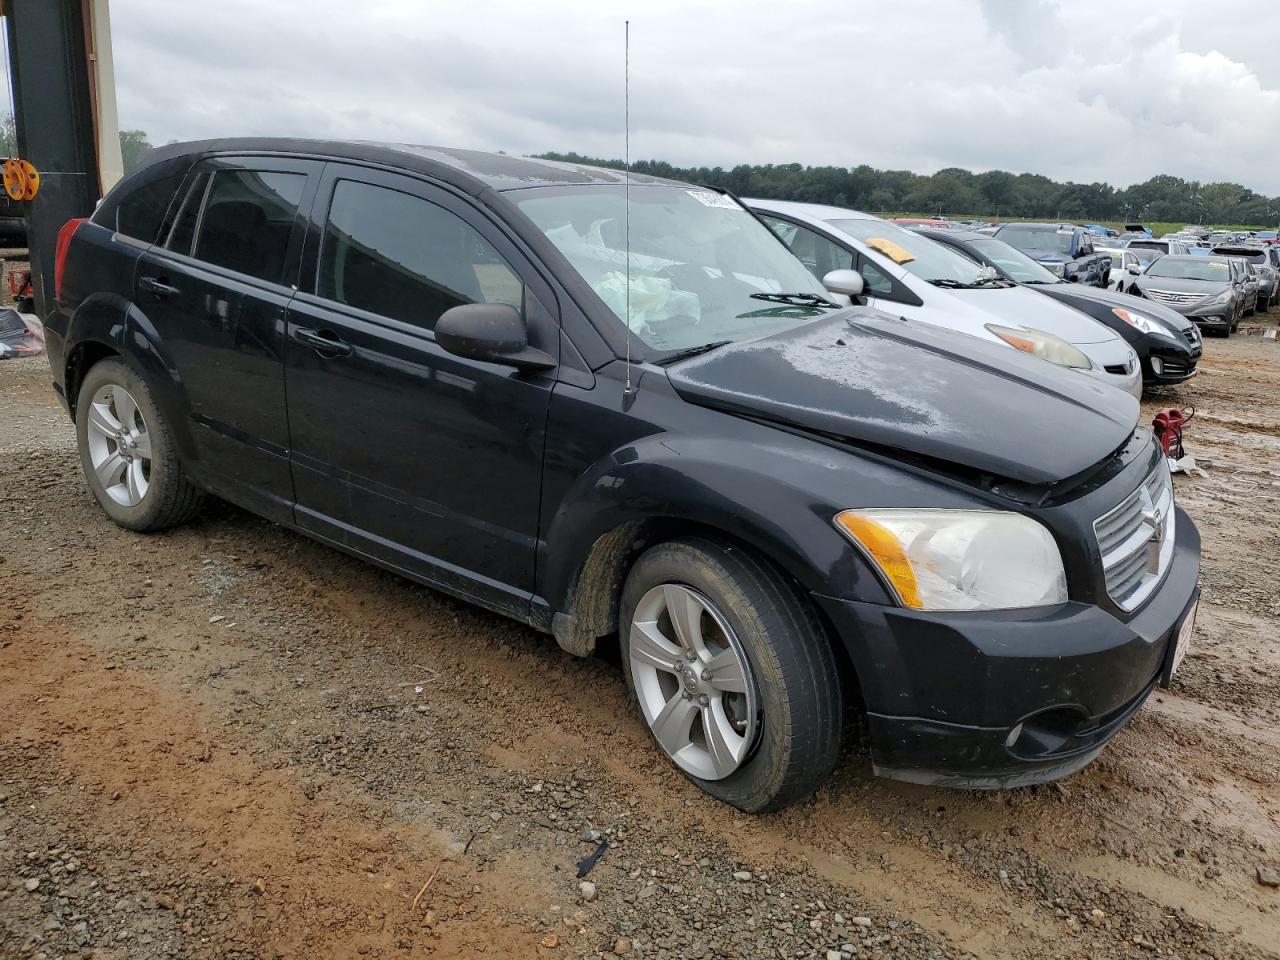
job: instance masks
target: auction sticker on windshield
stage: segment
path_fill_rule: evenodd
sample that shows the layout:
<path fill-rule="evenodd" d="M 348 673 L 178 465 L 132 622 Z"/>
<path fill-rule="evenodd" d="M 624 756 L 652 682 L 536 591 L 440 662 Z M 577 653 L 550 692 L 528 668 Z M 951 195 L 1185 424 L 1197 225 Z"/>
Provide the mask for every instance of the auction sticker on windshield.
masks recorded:
<path fill-rule="evenodd" d="M 688 190 L 687 193 L 705 206 L 728 209 L 739 210 L 743 209 L 728 196 L 711 192 Z"/>

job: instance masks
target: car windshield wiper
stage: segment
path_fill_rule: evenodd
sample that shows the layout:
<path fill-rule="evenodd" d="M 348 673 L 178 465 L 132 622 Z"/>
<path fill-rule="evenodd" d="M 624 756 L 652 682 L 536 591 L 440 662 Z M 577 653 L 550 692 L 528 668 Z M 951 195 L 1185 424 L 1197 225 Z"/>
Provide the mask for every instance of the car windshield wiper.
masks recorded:
<path fill-rule="evenodd" d="M 788 304 L 814 306 L 818 307 L 839 309 L 840 305 L 818 295 L 810 293 L 762 292 L 749 294 L 750 298 L 774 302 Z"/>
<path fill-rule="evenodd" d="M 655 361 L 656 365 L 666 365 L 681 360 L 700 355 L 734 342 L 730 340 L 720 340 L 677 350 Z"/>
<path fill-rule="evenodd" d="M 929 280 L 930 284 L 947 289 L 972 289 L 994 284 L 1003 285 L 1012 283 L 1000 277 L 987 277 L 971 282 L 964 282 L 948 278 L 941 278 Z"/>

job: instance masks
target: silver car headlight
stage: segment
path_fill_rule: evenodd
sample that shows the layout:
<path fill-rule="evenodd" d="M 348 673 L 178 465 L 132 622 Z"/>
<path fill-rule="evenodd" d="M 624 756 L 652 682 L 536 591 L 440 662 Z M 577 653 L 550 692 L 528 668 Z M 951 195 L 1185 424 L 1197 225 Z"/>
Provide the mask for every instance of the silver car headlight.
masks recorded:
<path fill-rule="evenodd" d="M 871 509 L 843 511 L 834 517 L 835 524 L 878 569 L 899 602 L 905 607 L 924 610 L 1003 610 L 1059 604 L 1067 600 L 1066 578 L 1060 552 L 1052 535 L 1042 524 L 1022 514 L 986 510 Z"/>
<path fill-rule="evenodd" d="M 1014 329 L 991 324 L 987 324 L 985 329 L 1014 348 L 1060 365 L 1078 369 L 1092 369 L 1093 365 L 1088 356 L 1070 342 L 1047 332 L 1031 328 Z"/>
<path fill-rule="evenodd" d="M 1230 302 L 1233 296 L 1233 291 L 1227 290 L 1218 295 L 1208 302 L 1215 304 L 1224 304 Z"/>
<path fill-rule="evenodd" d="M 1049 263 L 1045 265 L 1049 270 L 1058 276 L 1064 276 L 1065 272 L 1065 263 Z"/>
<path fill-rule="evenodd" d="M 1121 308 L 1114 308 L 1112 312 L 1119 318 L 1143 333 L 1175 339 L 1174 334 L 1166 327 L 1154 319 L 1137 312 Z"/>

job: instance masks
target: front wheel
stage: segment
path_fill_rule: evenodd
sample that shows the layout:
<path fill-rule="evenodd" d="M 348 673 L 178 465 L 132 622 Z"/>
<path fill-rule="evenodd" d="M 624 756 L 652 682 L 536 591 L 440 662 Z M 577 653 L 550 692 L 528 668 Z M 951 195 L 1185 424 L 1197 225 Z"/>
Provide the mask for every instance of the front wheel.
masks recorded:
<path fill-rule="evenodd" d="M 108 358 L 94 365 L 86 374 L 77 397 L 76 430 L 81 463 L 90 490 L 107 515 L 120 526 L 137 531 L 153 531 L 183 523 L 198 510 L 203 496 L 188 480 L 179 461 L 170 428 L 155 403 L 148 385 L 138 373 L 118 358 Z"/>
<path fill-rule="evenodd" d="M 831 643 L 808 600 L 773 568 L 740 547 L 699 538 L 666 543 L 653 547 L 638 560 L 629 575 L 622 596 L 620 640 L 625 678 L 645 723 L 660 748 L 683 773 L 706 792 L 746 812 L 759 812 L 779 808 L 815 791 L 835 765 L 841 739 L 842 693 Z"/>

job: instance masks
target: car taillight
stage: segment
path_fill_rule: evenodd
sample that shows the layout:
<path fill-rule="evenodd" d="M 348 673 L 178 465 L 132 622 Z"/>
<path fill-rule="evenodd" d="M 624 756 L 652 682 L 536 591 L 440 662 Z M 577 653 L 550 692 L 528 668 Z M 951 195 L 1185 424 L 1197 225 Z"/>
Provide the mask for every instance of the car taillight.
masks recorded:
<path fill-rule="evenodd" d="M 54 288 L 55 300 L 61 300 L 62 292 L 62 281 L 65 263 L 72 239 L 77 229 L 88 218 L 73 218 L 65 223 L 60 229 L 56 239 L 54 269 Z"/>

